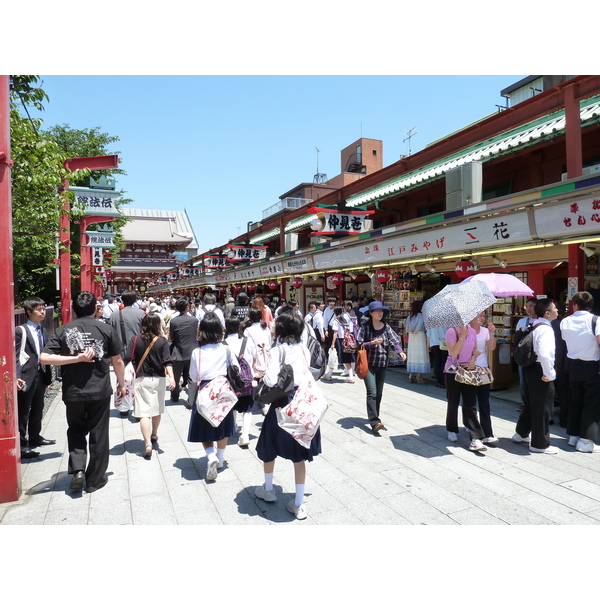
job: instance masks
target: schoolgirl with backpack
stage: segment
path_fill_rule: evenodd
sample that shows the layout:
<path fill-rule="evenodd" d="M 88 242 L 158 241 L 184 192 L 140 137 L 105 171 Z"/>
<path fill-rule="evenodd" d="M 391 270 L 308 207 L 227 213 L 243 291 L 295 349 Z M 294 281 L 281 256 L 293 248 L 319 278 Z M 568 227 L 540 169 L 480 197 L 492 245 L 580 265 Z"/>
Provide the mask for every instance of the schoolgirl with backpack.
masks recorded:
<path fill-rule="evenodd" d="M 254 378 L 258 381 L 265 375 L 268 363 L 269 351 L 272 345 L 272 338 L 270 330 L 266 325 L 262 318 L 263 314 L 261 310 L 256 308 L 251 308 L 248 316 L 249 318 L 248 325 L 244 331 L 244 337 L 248 338 L 248 344 L 251 348 L 253 359 L 251 365 Z M 269 406 L 263 406 L 261 412 L 265 415 Z"/>
<path fill-rule="evenodd" d="M 237 359 L 242 377 L 248 385 L 238 394 L 238 401 L 234 407 L 235 411 L 242 415 L 242 427 L 240 435 L 238 439 L 238 446 L 246 448 L 249 444 L 249 432 L 251 424 L 252 408 L 254 404 L 253 395 L 253 382 L 254 376 L 251 365 L 253 364 L 256 349 L 253 343 L 248 343 L 250 338 L 240 335 L 240 319 L 231 317 L 226 319 L 226 337 L 224 343 L 228 345 Z"/>

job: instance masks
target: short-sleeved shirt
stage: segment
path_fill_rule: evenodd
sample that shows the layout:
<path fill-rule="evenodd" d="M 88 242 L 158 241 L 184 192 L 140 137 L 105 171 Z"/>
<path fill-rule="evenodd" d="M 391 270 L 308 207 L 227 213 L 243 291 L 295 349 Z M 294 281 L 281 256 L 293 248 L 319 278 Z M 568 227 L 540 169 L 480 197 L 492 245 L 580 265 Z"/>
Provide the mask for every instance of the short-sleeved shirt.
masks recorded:
<path fill-rule="evenodd" d="M 49 339 L 43 350 L 45 353 L 66 356 L 71 356 L 79 354 L 89 347 L 93 347 L 95 352 L 95 359 L 93 363 L 84 362 L 61 366 L 63 399 L 65 403 L 81 401 L 93 401 L 111 397 L 113 392 L 109 374 L 109 357 L 120 355 L 122 350 L 121 342 L 111 326 L 96 319 L 92 316 L 78 318 L 59 328 Z"/>
<path fill-rule="evenodd" d="M 137 377 L 166 377 L 165 366 L 172 366 L 173 362 L 169 348 L 169 344 L 165 337 L 159 336 L 154 343 L 138 371 L 138 367 L 148 347 L 148 345 L 139 334 L 129 341 L 125 354 L 125 359 L 128 363 L 133 355 L 133 364 L 137 371 Z"/>

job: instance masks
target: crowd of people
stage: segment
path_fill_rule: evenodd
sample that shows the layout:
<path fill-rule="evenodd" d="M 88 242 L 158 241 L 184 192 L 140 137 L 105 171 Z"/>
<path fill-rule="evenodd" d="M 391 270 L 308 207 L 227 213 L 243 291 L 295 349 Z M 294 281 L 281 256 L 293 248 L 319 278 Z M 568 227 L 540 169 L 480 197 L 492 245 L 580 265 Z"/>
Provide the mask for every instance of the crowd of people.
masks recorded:
<path fill-rule="evenodd" d="M 226 464 L 225 456 L 228 440 L 238 434 L 238 446 L 249 447 L 251 419 L 259 383 L 275 386 L 283 359 L 293 369 L 294 390 L 314 374 L 311 370 L 311 340 L 327 363 L 322 381 L 356 383 L 357 349 L 365 349 L 368 369 L 361 375 L 365 386 L 367 422 L 376 436 L 385 427 L 380 414 L 385 380 L 392 348 L 406 364 L 410 380 L 421 384 L 432 363 L 437 386 L 446 390 L 447 405 L 446 424 L 448 441 L 459 441 L 458 411 L 462 403 L 462 420 L 470 435 L 470 450 L 480 452 L 495 442 L 490 407 L 490 384 L 472 385 L 456 378 L 459 367 L 489 369 L 488 354 L 496 345 L 494 324 L 486 324 L 483 312 L 464 327 L 425 329 L 420 303 L 414 304 L 406 324 L 408 348 L 405 353 L 400 335 L 386 322 L 390 309 L 374 299 L 338 303 L 336 296 L 309 303 L 304 317 L 295 301 L 281 301 L 272 307 L 260 297 L 250 298 L 243 292 L 219 305 L 215 295 L 209 292 L 202 298 L 141 299 L 131 290 L 116 298 L 102 299 L 81 291 L 72 302 L 75 319 L 49 336 L 43 325 L 46 303 L 34 296 L 23 303 L 29 321 L 16 329 L 17 382 L 21 459 L 32 459 L 40 455 L 36 448 L 56 443 L 40 436 L 45 389 L 51 384 L 51 365 L 62 367 L 62 397 L 66 407 L 70 489 L 92 492 L 106 485 L 109 453 L 108 428 L 113 391 L 109 375 L 111 366 L 117 381 L 114 404 L 125 418 L 131 409 L 124 400 L 129 392 L 132 399 L 132 416 L 139 422 L 144 451 L 139 454 L 149 461 L 157 448 L 167 389 L 172 403 L 178 403 L 184 390 L 190 417 L 187 441 L 202 444 L 207 460 L 207 481 L 215 481 Z M 575 313 L 559 321 L 556 303 L 549 298 L 526 302 L 537 360 L 519 370 L 523 404 L 512 441 L 529 444 L 531 452 L 556 454 L 548 435 L 555 399 L 554 381 L 561 375 L 569 399 L 561 409 L 561 425 L 566 427 L 570 445 L 580 452 L 600 452 L 596 441 L 600 416 L 600 324 L 591 312 L 593 297 L 583 291 L 574 296 Z M 255 489 L 256 497 L 270 503 L 277 500 L 272 483 L 276 457 L 293 461 L 296 495 L 286 508 L 299 519 L 307 518 L 304 500 L 306 464 L 321 452 L 320 430 L 315 434 L 308 449 L 278 426 L 275 408 L 283 408 L 293 399 L 294 391 L 270 405 L 259 405 L 265 419 L 255 448 L 264 466 L 264 483 Z M 201 415 L 195 401 L 204 387 L 217 378 L 228 375 L 228 366 L 240 366 L 245 360 L 252 374 L 252 391 L 245 391 L 217 427 Z M 334 379 L 333 372 L 342 368 L 341 377 Z M 235 422 L 241 418 L 239 433 Z"/>

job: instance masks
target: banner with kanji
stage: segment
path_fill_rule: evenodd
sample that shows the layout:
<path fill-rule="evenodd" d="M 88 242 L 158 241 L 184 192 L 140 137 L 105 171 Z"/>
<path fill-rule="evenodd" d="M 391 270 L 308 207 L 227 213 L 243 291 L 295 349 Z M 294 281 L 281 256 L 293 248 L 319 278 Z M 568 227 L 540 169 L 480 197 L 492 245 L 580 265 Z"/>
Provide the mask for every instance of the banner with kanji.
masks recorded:
<path fill-rule="evenodd" d="M 311 236 L 341 237 L 361 234 L 365 232 L 365 219 L 376 211 L 355 210 L 357 211 L 344 211 L 337 209 L 315 206 L 306 210 L 310 214 L 315 214 L 317 218 L 321 223 L 320 229 L 311 233 Z"/>
<path fill-rule="evenodd" d="M 234 255 L 229 257 L 229 262 L 251 261 L 264 260 L 267 256 L 267 246 L 254 246 L 242 245 L 228 244 L 226 248 L 229 248 L 229 254 Z"/>

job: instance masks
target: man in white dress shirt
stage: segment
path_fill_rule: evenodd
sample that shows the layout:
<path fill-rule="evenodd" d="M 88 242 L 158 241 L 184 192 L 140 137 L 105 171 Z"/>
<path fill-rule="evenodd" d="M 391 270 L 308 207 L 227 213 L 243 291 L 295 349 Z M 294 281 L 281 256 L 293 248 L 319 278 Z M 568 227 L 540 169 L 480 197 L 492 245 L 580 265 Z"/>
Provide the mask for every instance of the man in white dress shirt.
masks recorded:
<path fill-rule="evenodd" d="M 327 307 L 323 310 L 324 327 L 326 332 L 326 336 L 330 341 L 333 336 L 333 330 L 330 326 L 330 322 L 334 314 L 334 308 L 337 302 L 337 297 L 332 296 L 327 298 Z"/>
<path fill-rule="evenodd" d="M 550 445 L 549 424 L 552 415 L 554 399 L 554 381 L 556 377 L 554 365 L 555 361 L 555 335 L 550 323 L 557 318 L 558 312 L 554 301 L 548 298 L 538 299 L 535 305 L 535 313 L 538 318 L 533 323 L 533 349 L 536 355 L 536 361 L 529 365 L 523 367 L 523 375 L 525 387 L 525 405 L 516 426 L 516 432 L 511 439 L 516 442 L 530 442 L 530 451 L 547 454 L 557 454 L 556 448 Z"/>
<path fill-rule="evenodd" d="M 594 301 L 593 296 L 588 292 L 578 292 L 573 297 L 574 313 L 560 322 L 561 336 L 567 344 L 567 355 L 569 359 L 569 397 L 567 417 L 567 433 L 569 437 L 568 443 L 581 452 L 600 452 L 600 445 L 595 444 L 597 437 L 600 418 L 600 376 L 599 372 L 600 348 L 600 321 L 591 312 Z"/>

